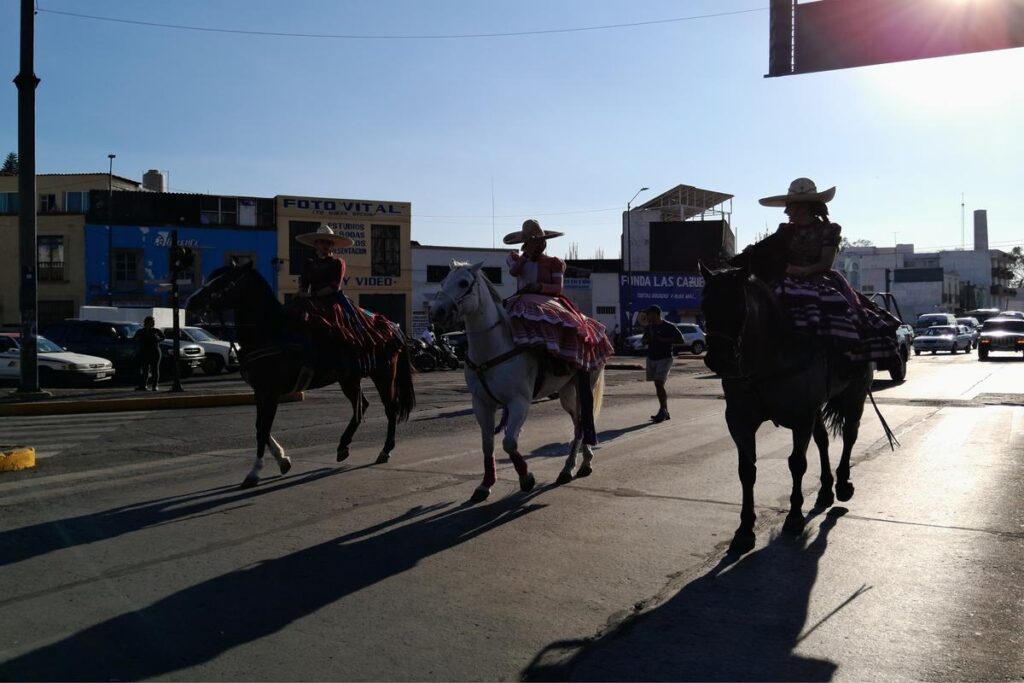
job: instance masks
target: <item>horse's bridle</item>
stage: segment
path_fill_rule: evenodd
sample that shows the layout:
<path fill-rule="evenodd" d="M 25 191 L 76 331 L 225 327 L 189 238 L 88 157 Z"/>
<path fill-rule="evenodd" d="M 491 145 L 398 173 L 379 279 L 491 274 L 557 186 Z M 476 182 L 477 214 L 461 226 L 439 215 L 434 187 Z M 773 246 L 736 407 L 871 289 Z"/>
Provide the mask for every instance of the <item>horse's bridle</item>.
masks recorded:
<path fill-rule="evenodd" d="M 438 291 L 438 296 L 443 296 L 449 299 L 455 308 L 457 313 L 461 314 L 461 304 L 469 295 L 473 293 L 479 278 L 474 276 L 471 283 L 464 293 L 456 298 L 446 292 L 442 289 Z"/>

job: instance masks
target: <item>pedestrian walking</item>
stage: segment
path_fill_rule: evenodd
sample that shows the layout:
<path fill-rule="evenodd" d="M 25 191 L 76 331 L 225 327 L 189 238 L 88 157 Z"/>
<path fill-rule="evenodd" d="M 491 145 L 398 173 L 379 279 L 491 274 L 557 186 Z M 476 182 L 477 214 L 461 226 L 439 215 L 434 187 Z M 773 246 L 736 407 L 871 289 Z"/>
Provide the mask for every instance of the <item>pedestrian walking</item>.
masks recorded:
<path fill-rule="evenodd" d="M 652 305 L 645 310 L 647 321 L 643 339 L 647 346 L 646 379 L 654 383 L 660 409 L 651 418 L 656 424 L 670 419 L 667 403 L 667 393 L 664 386 L 673 363 L 673 345 L 684 342 L 683 335 L 676 326 L 663 320 L 660 306 Z"/>
<path fill-rule="evenodd" d="M 155 319 L 151 316 L 147 316 L 143 322 L 143 327 L 135 332 L 133 338 L 137 347 L 136 357 L 139 368 L 139 381 L 135 391 L 146 391 L 151 380 L 151 391 L 158 391 L 160 357 L 160 344 L 165 338 L 162 332 L 155 327 Z"/>

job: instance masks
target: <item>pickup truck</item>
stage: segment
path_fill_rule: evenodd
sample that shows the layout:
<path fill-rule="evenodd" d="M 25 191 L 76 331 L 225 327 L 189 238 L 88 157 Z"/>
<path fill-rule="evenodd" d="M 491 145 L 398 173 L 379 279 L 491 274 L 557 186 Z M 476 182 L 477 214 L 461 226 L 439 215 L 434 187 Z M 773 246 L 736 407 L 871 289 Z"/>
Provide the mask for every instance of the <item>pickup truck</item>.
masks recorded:
<path fill-rule="evenodd" d="M 179 328 L 182 342 L 197 345 L 203 348 L 205 355 L 202 367 L 204 374 L 215 375 L 225 370 L 231 371 L 239 369 L 238 347 L 236 343 L 223 340 L 212 333 L 199 327 L 191 326 L 183 326 Z M 162 330 L 167 339 L 173 339 L 173 328 L 167 327 Z"/>
<path fill-rule="evenodd" d="M 898 367 L 889 368 L 890 378 L 896 382 L 902 382 L 906 380 L 907 365 L 912 354 L 915 332 L 911 325 L 904 323 L 895 296 L 888 292 L 877 292 L 868 297 L 875 303 L 901 321 L 901 325 L 896 330 L 897 341 L 901 361 Z"/>

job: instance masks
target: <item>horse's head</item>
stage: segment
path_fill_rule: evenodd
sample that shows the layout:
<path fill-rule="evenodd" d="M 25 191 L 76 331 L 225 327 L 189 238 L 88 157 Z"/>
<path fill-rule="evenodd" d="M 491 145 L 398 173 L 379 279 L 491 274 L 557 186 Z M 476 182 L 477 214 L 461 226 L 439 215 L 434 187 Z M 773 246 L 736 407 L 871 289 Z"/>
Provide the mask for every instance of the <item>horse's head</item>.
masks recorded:
<path fill-rule="evenodd" d="M 481 272 L 482 262 L 471 265 L 464 263 L 453 261 L 449 273 L 440 284 L 440 288 L 430 307 L 430 321 L 445 327 L 450 327 L 453 323 L 470 315 L 480 309 L 484 285 L 480 280 L 485 277 Z"/>
<path fill-rule="evenodd" d="M 203 285 L 190 296 L 186 304 L 186 310 L 201 317 L 204 312 L 222 313 L 227 310 L 236 308 L 252 295 L 252 287 L 249 281 L 253 276 L 259 277 L 250 261 L 240 265 L 233 262 L 211 272 Z"/>
<path fill-rule="evenodd" d="M 729 268 L 716 271 L 709 270 L 703 263 L 699 263 L 700 271 L 705 280 L 701 308 L 705 322 L 708 347 L 704 363 L 712 371 L 724 378 L 734 378 L 743 376 L 742 357 L 742 340 L 746 316 L 746 285 L 750 275 L 746 268 Z"/>

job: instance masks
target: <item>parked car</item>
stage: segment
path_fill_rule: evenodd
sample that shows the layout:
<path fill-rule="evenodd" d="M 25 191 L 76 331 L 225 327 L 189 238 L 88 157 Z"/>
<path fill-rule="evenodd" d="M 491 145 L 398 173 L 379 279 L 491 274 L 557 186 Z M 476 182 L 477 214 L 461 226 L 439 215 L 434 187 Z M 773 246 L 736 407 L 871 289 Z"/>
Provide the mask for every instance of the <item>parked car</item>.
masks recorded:
<path fill-rule="evenodd" d="M 201 367 L 205 375 L 216 375 L 225 370 L 232 371 L 239 369 L 238 347 L 236 343 L 223 340 L 212 333 L 200 327 L 190 326 L 179 327 L 182 341 L 196 344 L 202 347 L 205 353 L 204 361 Z M 173 327 L 167 327 L 162 330 L 166 338 L 173 340 Z"/>
<path fill-rule="evenodd" d="M 466 351 L 468 344 L 465 331 L 456 331 L 442 334 L 441 336 L 451 346 L 459 360 L 465 361 Z"/>
<path fill-rule="evenodd" d="M 999 313 L 998 317 L 1003 318 L 1012 318 L 1017 319 L 1024 320 L 1024 312 L 1020 311 L 1012 310 L 1007 310 Z"/>
<path fill-rule="evenodd" d="M 960 317 L 956 318 L 958 324 L 965 326 L 971 331 L 973 339 L 973 347 L 977 349 L 980 338 L 981 324 L 976 318 L 968 316 L 970 317 Z"/>
<path fill-rule="evenodd" d="M 138 369 L 137 357 L 137 346 L 132 337 L 141 325 L 129 322 L 110 322 L 73 319 L 66 319 L 46 326 L 43 331 L 44 335 L 61 346 L 75 352 L 102 357 L 110 360 L 118 372 L 134 376 Z M 187 377 L 204 362 L 205 354 L 201 346 L 190 342 L 180 344 L 179 368 L 181 377 Z M 173 373 L 174 353 L 172 340 L 164 340 L 161 344 L 161 374 L 167 376 Z"/>
<path fill-rule="evenodd" d="M 955 327 L 958 324 L 954 315 L 947 313 L 926 313 L 919 316 L 917 321 L 914 326 L 915 334 L 920 335 L 932 326 L 951 326 Z"/>
<path fill-rule="evenodd" d="M 1013 318 L 998 317 L 987 320 L 983 325 L 978 350 L 979 360 L 986 361 L 990 353 L 996 351 L 1021 352 L 1024 360 L 1024 320 Z"/>
<path fill-rule="evenodd" d="M 693 323 L 672 323 L 679 329 L 683 336 L 684 342 L 673 345 L 673 353 L 687 350 L 695 354 L 703 353 L 707 345 L 705 333 L 699 326 Z M 628 336 L 625 340 L 625 347 L 628 352 L 640 354 L 647 350 L 647 346 L 644 342 L 642 333 Z"/>
<path fill-rule="evenodd" d="M 76 384 L 109 381 L 113 378 L 116 372 L 111 361 L 104 358 L 70 352 L 43 336 L 37 336 L 37 360 L 40 386 L 54 386 L 58 384 Z M 0 380 L 16 380 L 20 378 L 21 368 L 21 333 L 0 333 Z"/>
<path fill-rule="evenodd" d="M 221 341 L 232 342 L 238 343 L 238 331 L 235 325 L 228 323 L 223 324 L 217 323 L 204 323 L 193 326 L 202 329 L 211 334 Z"/>
<path fill-rule="evenodd" d="M 947 351 L 954 355 L 959 349 L 969 353 L 973 343 L 973 335 L 963 325 L 937 325 L 929 328 L 921 334 L 916 336 L 913 343 L 914 354 L 919 355 L 927 350 L 933 354 L 939 351 Z"/>

